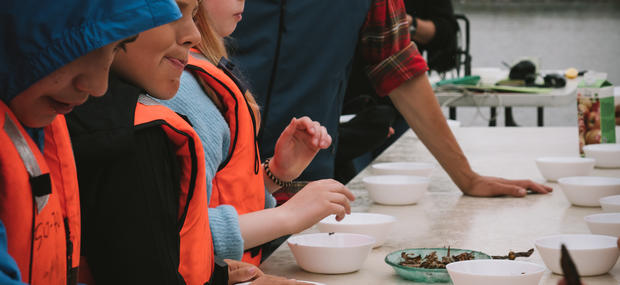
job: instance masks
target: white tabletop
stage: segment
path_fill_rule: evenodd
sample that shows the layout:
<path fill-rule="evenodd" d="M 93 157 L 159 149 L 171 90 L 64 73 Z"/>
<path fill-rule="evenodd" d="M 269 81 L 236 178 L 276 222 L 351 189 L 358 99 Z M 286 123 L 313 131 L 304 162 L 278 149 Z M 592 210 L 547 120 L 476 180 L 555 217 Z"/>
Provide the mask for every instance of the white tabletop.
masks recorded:
<path fill-rule="evenodd" d="M 578 83 L 577 79 L 567 80 L 566 86 L 562 88 L 554 88 L 551 92 L 542 94 L 524 93 L 507 93 L 493 92 L 464 94 L 464 93 L 453 91 L 438 91 L 435 93 L 440 104 L 447 107 L 472 106 L 509 106 L 550 107 L 565 106 L 569 104 L 576 104 L 576 91 Z M 490 74 L 494 76 L 487 84 L 491 84 L 503 78 L 507 78 L 507 70 L 488 68 L 484 70 L 484 74 L 480 74 L 482 82 Z M 472 74 L 476 75 L 475 68 Z"/>
<path fill-rule="evenodd" d="M 397 217 L 397 224 L 384 245 L 371 251 L 360 272 L 340 275 L 327 275 L 308 273 L 298 267 L 287 245 L 283 245 L 260 267 L 267 273 L 303 280 L 308 280 L 330 284 L 413 284 L 401 278 L 384 261 L 385 256 L 392 251 L 407 248 L 448 246 L 482 251 L 492 255 L 505 255 L 509 250 L 524 251 L 534 247 L 534 240 L 542 236 L 561 233 L 590 233 L 582 217 L 601 212 L 601 208 L 587 208 L 571 206 L 556 183 L 545 183 L 554 188 L 554 193 L 546 195 L 530 195 L 525 198 L 476 198 L 463 196 L 444 171 L 438 168 L 433 175 L 428 193 L 419 204 L 407 206 L 385 206 L 371 203 L 360 179 L 371 174 L 369 169 L 364 170 L 347 185 L 356 194 L 356 200 L 353 204 L 353 211 L 389 214 Z M 543 183 L 534 161 L 536 157 L 546 156 L 578 155 L 577 129 L 572 127 L 546 128 L 456 128 L 454 132 L 474 169 L 484 175 L 501 176 L 507 178 L 527 178 Z M 409 131 L 375 161 L 419 161 L 436 162 L 421 142 Z M 620 264 L 616 264 L 609 274 L 582 279 L 587 285 L 620 284 Z M 620 177 L 620 169 L 595 169 L 593 175 Z M 547 270 L 540 284 L 556 284 L 561 277 Z M 529 259 L 518 259 L 544 264 L 536 251 Z M 305 232 L 317 232 L 315 226 Z"/>

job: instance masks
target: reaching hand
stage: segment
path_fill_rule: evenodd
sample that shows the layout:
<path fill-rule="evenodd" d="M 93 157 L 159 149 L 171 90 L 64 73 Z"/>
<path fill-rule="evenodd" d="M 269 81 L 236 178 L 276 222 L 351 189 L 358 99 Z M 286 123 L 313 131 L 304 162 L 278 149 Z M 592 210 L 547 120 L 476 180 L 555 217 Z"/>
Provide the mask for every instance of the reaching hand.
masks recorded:
<path fill-rule="evenodd" d="M 343 185 L 335 180 L 326 179 L 312 182 L 307 185 L 289 200 L 280 207 L 288 219 L 293 224 L 289 225 L 291 233 L 297 233 L 310 227 L 327 216 L 335 213 L 338 221 L 342 220 L 346 214 L 351 214 L 349 202 L 355 199 L 354 195 Z"/>
<path fill-rule="evenodd" d="M 265 275 L 259 268 L 252 264 L 230 259 L 223 260 L 228 264 L 228 271 L 229 279 L 228 283 L 229 285 L 248 281 L 253 280 L 259 277 Z"/>
<path fill-rule="evenodd" d="M 270 163 L 270 169 L 276 177 L 282 180 L 290 181 L 298 177 L 301 173 L 309 164 L 320 149 L 325 149 L 330 146 L 332 139 L 325 127 L 321 126 L 318 122 L 312 120 L 308 117 L 303 117 L 299 119 L 293 118 L 290 123 L 284 130 L 276 143 L 274 155 Z"/>
<path fill-rule="evenodd" d="M 545 194 L 553 191 L 553 188 L 528 180 L 512 180 L 494 177 L 490 177 L 477 175 L 471 182 L 467 189 L 462 189 L 465 194 L 473 196 L 487 197 L 507 195 L 517 197 L 521 197 L 526 196 L 528 189 L 538 193 Z"/>

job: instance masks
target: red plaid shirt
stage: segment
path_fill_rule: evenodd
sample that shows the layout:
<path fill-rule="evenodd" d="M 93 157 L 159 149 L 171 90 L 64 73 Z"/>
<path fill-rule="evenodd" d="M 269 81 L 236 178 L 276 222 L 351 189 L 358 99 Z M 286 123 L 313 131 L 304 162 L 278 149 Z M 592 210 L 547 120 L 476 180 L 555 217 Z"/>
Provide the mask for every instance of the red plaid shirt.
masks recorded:
<path fill-rule="evenodd" d="M 416 46 L 411 40 L 403 0 L 374 0 L 372 3 L 361 31 L 359 48 L 362 56 L 367 64 L 366 71 L 371 83 L 378 95 L 385 96 L 406 81 L 429 70 L 426 63 Z"/>

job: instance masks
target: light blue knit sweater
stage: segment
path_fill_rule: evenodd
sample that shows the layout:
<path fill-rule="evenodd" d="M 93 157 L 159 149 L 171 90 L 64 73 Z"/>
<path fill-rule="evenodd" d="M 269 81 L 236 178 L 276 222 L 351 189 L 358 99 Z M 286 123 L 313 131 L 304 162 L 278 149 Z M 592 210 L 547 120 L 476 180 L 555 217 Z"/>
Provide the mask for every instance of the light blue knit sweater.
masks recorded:
<path fill-rule="evenodd" d="M 225 159 L 228 154 L 230 143 L 230 130 L 227 123 L 217 108 L 204 92 L 199 83 L 189 71 L 183 71 L 178 92 L 173 99 L 160 102 L 176 112 L 187 116 L 201 140 L 205 156 L 206 168 L 207 190 L 208 199 L 210 199 L 212 191 L 212 180 L 219 166 Z M 215 208 L 208 208 L 209 221 L 216 255 L 221 258 L 240 260 L 244 251 L 244 245 L 240 230 L 237 211 L 230 205 L 222 205 Z M 265 196 L 265 208 L 273 208 L 277 202 L 266 189 Z"/>

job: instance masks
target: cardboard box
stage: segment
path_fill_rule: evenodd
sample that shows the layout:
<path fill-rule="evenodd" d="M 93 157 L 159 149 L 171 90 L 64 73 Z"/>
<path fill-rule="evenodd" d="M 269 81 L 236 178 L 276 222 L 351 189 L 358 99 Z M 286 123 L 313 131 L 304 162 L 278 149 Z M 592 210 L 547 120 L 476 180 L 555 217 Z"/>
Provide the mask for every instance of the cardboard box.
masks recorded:
<path fill-rule="evenodd" d="M 609 143 L 616 143 L 615 126 L 615 114 L 614 91 L 613 84 L 605 80 L 597 80 L 593 82 L 587 82 L 583 79 L 579 84 L 577 91 L 578 123 L 579 135 L 579 149 L 582 156 L 584 155 L 583 146 L 588 144 Z"/>

